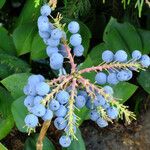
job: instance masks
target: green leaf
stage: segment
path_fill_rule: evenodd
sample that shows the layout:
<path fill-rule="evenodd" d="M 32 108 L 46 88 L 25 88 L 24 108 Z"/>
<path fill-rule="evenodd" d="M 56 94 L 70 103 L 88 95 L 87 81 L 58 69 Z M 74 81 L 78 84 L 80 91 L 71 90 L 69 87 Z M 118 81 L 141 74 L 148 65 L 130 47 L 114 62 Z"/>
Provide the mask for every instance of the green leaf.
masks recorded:
<path fill-rule="evenodd" d="M 77 136 L 78 140 L 73 140 L 71 144 L 68 148 L 64 148 L 61 150 L 86 150 L 84 141 L 83 140 L 81 133 L 79 129 L 77 129 L 76 138 Z"/>
<path fill-rule="evenodd" d="M 17 127 L 19 130 L 19 131 L 24 132 L 28 131 L 27 130 L 27 128 L 23 126 L 25 126 L 24 119 L 25 117 L 28 113 L 27 109 L 24 105 L 24 102 L 25 96 L 23 96 L 19 98 L 12 103 L 11 109 L 13 116 L 13 117 L 15 121 L 15 123 Z"/>
<path fill-rule="evenodd" d="M 13 117 L 11 113 L 11 104 L 13 101 L 12 97 L 11 97 L 10 93 L 0 86 L 0 140 L 2 139 L 10 132 L 14 125 L 14 121 Z"/>
<path fill-rule="evenodd" d="M 106 43 L 108 43 L 110 49 L 115 51 L 121 49 L 123 49 L 127 51 L 127 52 L 131 52 L 136 49 L 142 50 L 142 44 L 141 39 L 136 29 L 130 24 L 126 22 L 122 23 L 118 23 L 116 19 L 112 18 L 111 18 L 105 30 L 103 38 Z"/>
<path fill-rule="evenodd" d="M 138 83 L 142 86 L 144 90 L 150 94 L 150 69 L 146 70 L 148 71 L 142 71 L 137 79 Z"/>
<path fill-rule="evenodd" d="M 114 86 L 113 85 L 114 93 L 114 97 L 117 98 L 121 99 L 120 102 L 121 103 L 125 103 L 134 93 L 137 89 L 138 87 L 136 85 L 126 82 L 120 82 L 120 83 Z"/>
<path fill-rule="evenodd" d="M 8 150 L 1 142 L 0 144 L 0 150 Z"/>
<path fill-rule="evenodd" d="M 39 134 L 37 134 L 33 136 L 28 138 L 25 143 L 24 150 L 36 150 L 36 144 Z M 43 143 L 43 149 L 41 150 L 55 150 L 55 148 L 51 141 L 46 137 L 45 136 Z"/>
<path fill-rule="evenodd" d="M 4 51 L 9 54 L 14 55 L 16 54 L 15 49 L 15 48 L 11 34 L 10 36 L 8 32 L 4 27 L 0 27 L 0 49 Z"/>
<path fill-rule="evenodd" d="M 0 10 L 2 8 L 6 1 L 7 0 L 0 0 Z"/>
<path fill-rule="evenodd" d="M 33 39 L 35 34 L 36 28 L 36 24 L 28 23 L 26 24 L 24 24 L 19 26 L 14 30 L 13 35 L 13 39 L 17 50 L 17 54 L 20 55 L 26 54 L 27 53 L 31 51 L 31 47 Z"/>
<path fill-rule="evenodd" d="M 1 54 L 0 52 L 0 77 L 3 78 L 4 78 L 14 73 L 16 73 L 29 72 L 30 70 L 29 65 L 27 63 L 20 59 L 14 56 L 13 56 L 6 54 Z"/>
<path fill-rule="evenodd" d="M 21 73 L 17 74 L 14 74 L 2 80 L 1 82 L 8 90 L 9 91 L 10 91 L 12 96 L 13 96 L 14 99 L 16 99 L 24 95 L 23 91 L 23 87 L 27 84 L 27 80 L 30 74 L 28 73 Z"/>
<path fill-rule="evenodd" d="M 38 33 L 37 33 L 33 40 L 31 48 L 31 59 L 33 60 L 42 59 L 47 57 L 46 50 L 46 46 L 43 41 L 41 37 L 40 37 Z"/>

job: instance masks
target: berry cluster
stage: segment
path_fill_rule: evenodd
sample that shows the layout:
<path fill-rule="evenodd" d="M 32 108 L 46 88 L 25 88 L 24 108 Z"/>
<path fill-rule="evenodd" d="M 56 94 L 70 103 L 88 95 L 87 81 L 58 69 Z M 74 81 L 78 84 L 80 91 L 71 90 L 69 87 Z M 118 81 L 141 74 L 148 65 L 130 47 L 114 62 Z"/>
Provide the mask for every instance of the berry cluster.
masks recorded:
<path fill-rule="evenodd" d="M 89 117 L 98 124 L 98 126 L 102 128 L 107 126 L 110 121 L 112 124 L 114 119 L 121 119 L 125 118 L 126 122 L 130 123 L 132 119 L 136 119 L 134 113 L 130 112 L 127 107 L 122 104 L 115 98 L 113 96 L 114 91 L 110 86 L 106 85 L 104 87 L 100 87 L 91 82 L 83 77 L 82 74 L 94 71 L 99 73 L 95 76 L 96 83 L 103 85 L 107 83 L 112 84 L 116 84 L 120 81 L 126 81 L 131 79 L 133 75 L 131 71 L 138 71 L 145 68 L 150 66 L 150 59 L 148 55 L 142 55 L 140 51 L 136 50 L 132 52 L 132 58 L 128 60 L 128 56 L 126 52 L 122 50 L 117 51 L 114 55 L 110 50 L 103 51 L 102 57 L 103 63 L 97 66 L 78 70 L 78 66 L 74 62 L 71 50 L 72 47 L 75 56 L 82 56 L 84 49 L 82 45 L 82 39 L 80 34 L 78 33 L 80 28 L 77 22 L 73 21 L 68 24 L 68 31 L 72 34 L 69 39 L 69 43 L 67 43 L 67 37 L 64 31 L 64 26 L 59 22 L 62 18 L 59 13 L 55 19 L 51 15 L 52 8 L 47 4 L 41 7 L 41 15 L 38 19 L 39 34 L 43 39 L 47 47 L 46 51 L 50 59 L 50 65 L 52 69 L 57 70 L 63 69 L 64 58 L 68 59 L 71 66 L 71 73 L 62 75 L 57 78 L 50 81 L 44 79 L 44 77 L 40 75 L 31 75 L 28 79 L 28 83 L 24 88 L 24 92 L 27 96 L 24 101 L 24 105 L 28 108 L 29 114 L 25 118 L 25 123 L 28 129 L 29 133 L 35 130 L 42 120 L 44 121 L 43 126 L 39 136 L 40 144 L 44 133 L 46 133 L 47 128 L 44 123 L 53 121 L 55 126 L 57 130 L 62 130 L 66 133 L 60 137 L 59 142 L 62 147 L 66 147 L 70 146 L 72 140 L 77 139 L 76 134 L 76 129 L 78 126 L 79 116 L 75 113 L 86 106 L 90 111 Z M 50 16 L 54 23 L 49 22 L 49 18 Z M 102 71 L 106 71 L 109 73 L 108 75 Z M 42 143 L 39 148 L 41 149 Z"/>
<path fill-rule="evenodd" d="M 64 31 L 64 25 L 60 25 L 60 20 L 62 19 L 60 15 L 59 14 L 55 20 L 51 15 L 52 10 L 50 6 L 47 4 L 46 4 L 41 7 L 41 15 L 38 19 L 38 24 L 39 34 L 41 38 L 43 38 L 44 43 L 47 45 L 46 52 L 47 54 L 50 58 L 50 67 L 55 70 L 58 70 L 63 68 L 64 57 L 65 58 L 67 58 L 68 54 L 67 54 L 65 46 L 63 41 L 66 40 L 66 34 Z M 75 56 L 79 57 L 83 55 L 84 49 L 85 48 L 81 45 L 82 41 L 82 38 L 80 34 L 78 32 L 80 28 L 79 24 L 75 21 L 73 21 L 68 24 L 68 29 L 71 34 L 72 32 L 72 35 L 70 37 L 70 43 L 73 48 L 73 52 Z M 49 18 L 50 16 L 53 22 L 49 22 Z"/>

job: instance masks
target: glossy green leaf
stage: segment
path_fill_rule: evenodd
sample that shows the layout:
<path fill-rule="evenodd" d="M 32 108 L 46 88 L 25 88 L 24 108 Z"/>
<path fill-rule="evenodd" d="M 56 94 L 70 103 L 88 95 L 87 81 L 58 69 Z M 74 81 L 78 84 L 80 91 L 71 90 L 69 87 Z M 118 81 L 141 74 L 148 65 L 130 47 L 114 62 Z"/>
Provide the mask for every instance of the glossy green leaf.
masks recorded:
<path fill-rule="evenodd" d="M 76 138 L 77 136 L 78 140 L 73 140 L 71 144 L 68 148 L 63 148 L 63 150 L 86 150 L 84 141 L 83 140 L 81 133 L 79 129 L 77 129 Z"/>
<path fill-rule="evenodd" d="M 15 48 L 12 37 L 4 27 L 0 27 L 0 49 L 9 54 L 14 55 L 16 54 Z"/>
<path fill-rule="evenodd" d="M 137 79 L 139 84 L 143 87 L 144 90 L 150 94 L 150 69 L 146 70 L 148 71 L 142 71 Z"/>
<path fill-rule="evenodd" d="M 35 134 L 37 135 L 34 135 L 28 138 L 25 142 L 24 150 L 36 150 L 36 144 L 39 134 Z M 51 141 L 46 137 L 45 136 L 43 143 L 43 149 L 41 150 L 55 150 L 55 148 Z"/>
<path fill-rule="evenodd" d="M 33 60 L 42 59 L 47 57 L 46 50 L 46 46 L 43 41 L 41 37 L 40 37 L 38 33 L 37 33 L 33 40 L 31 48 L 31 59 Z"/>
<path fill-rule="evenodd" d="M 31 51 L 31 47 L 33 39 L 35 34 L 36 28 L 36 24 L 28 23 L 26 24 L 24 24 L 19 26 L 14 30 L 13 35 L 13 39 L 17 50 L 17 54 L 20 55 L 26 54 L 27 53 Z"/>
<path fill-rule="evenodd" d="M 1 142 L 0 144 L 0 150 L 8 150 Z"/>
<path fill-rule="evenodd" d="M 0 0 L 0 10 L 2 8 L 6 1 L 7 0 Z"/>
<path fill-rule="evenodd" d="M 24 102 L 25 96 L 23 96 L 19 98 L 12 103 L 11 109 L 13 116 L 13 117 L 15 121 L 15 123 L 17 127 L 19 130 L 19 131 L 24 132 L 28 131 L 27 130 L 27 128 L 25 126 L 24 119 L 25 117 L 28 113 L 27 109 L 24 105 Z"/>
<path fill-rule="evenodd" d="M 8 90 L 9 91 L 10 91 L 12 96 L 13 96 L 14 99 L 16 99 L 24 95 L 23 91 L 23 87 L 27 84 L 27 80 L 30 74 L 28 73 L 21 73 L 17 74 L 14 74 L 2 80 L 1 82 Z"/>
<path fill-rule="evenodd" d="M 11 96 L 9 92 L 0 86 L 0 141 L 3 138 L 10 132 L 14 125 L 14 121 L 11 111 L 11 103 L 13 102 L 13 98 Z"/>

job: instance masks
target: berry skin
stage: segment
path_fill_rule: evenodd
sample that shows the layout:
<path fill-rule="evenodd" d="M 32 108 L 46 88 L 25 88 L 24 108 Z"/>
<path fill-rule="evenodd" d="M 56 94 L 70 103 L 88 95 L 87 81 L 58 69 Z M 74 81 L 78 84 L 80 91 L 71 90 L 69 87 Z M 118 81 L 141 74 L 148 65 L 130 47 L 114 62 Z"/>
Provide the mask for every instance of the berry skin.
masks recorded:
<path fill-rule="evenodd" d="M 103 109 L 105 109 L 105 110 L 109 108 L 110 106 L 110 104 L 106 102 L 103 106 L 102 104 Z"/>
<path fill-rule="evenodd" d="M 67 108 L 65 106 L 61 105 L 60 104 L 60 108 L 56 111 L 55 110 L 55 115 L 58 117 L 62 117 L 66 116 L 67 112 Z"/>
<path fill-rule="evenodd" d="M 110 95 L 113 95 L 114 93 L 113 89 L 111 88 L 113 87 L 108 86 L 104 86 L 103 88 L 104 92 Z"/>
<path fill-rule="evenodd" d="M 95 79 L 96 83 L 99 84 L 105 84 L 107 80 L 107 77 L 105 73 L 101 72 L 100 72 L 96 74 Z"/>
<path fill-rule="evenodd" d="M 56 28 L 57 29 L 52 30 L 51 35 L 52 39 L 56 40 L 60 40 L 58 39 L 62 38 L 62 31 L 60 29 Z"/>
<path fill-rule="evenodd" d="M 110 73 L 107 77 L 107 82 L 110 84 L 115 85 L 119 83 L 118 79 L 117 78 L 117 74 L 115 73 Z"/>
<path fill-rule="evenodd" d="M 66 49 L 64 45 L 62 44 L 60 44 L 59 51 L 59 52 L 62 56 L 66 58 L 68 55 L 66 51 Z"/>
<path fill-rule="evenodd" d="M 51 57 L 53 53 L 58 53 L 58 48 L 57 47 L 53 47 L 49 46 L 46 48 L 46 52 L 49 57 Z"/>
<path fill-rule="evenodd" d="M 43 99 L 44 98 L 40 96 L 36 96 L 33 101 L 34 103 L 34 105 L 36 105 L 40 104 Z"/>
<path fill-rule="evenodd" d="M 42 118 L 44 121 L 51 120 L 53 117 L 53 112 L 49 109 L 47 109 L 46 112 Z"/>
<path fill-rule="evenodd" d="M 87 92 L 83 90 L 79 90 L 78 93 L 78 97 L 79 95 L 84 96 L 85 99 L 87 100 L 89 98 Z"/>
<path fill-rule="evenodd" d="M 42 31 L 44 32 L 40 31 L 39 32 L 40 37 L 44 39 L 48 39 L 50 37 L 50 33 L 48 32 L 46 32 Z"/>
<path fill-rule="evenodd" d="M 60 91 L 57 95 L 56 97 L 59 103 L 62 104 L 66 104 L 68 102 L 70 95 L 69 97 L 69 93 L 63 90 L 64 91 Z"/>
<path fill-rule="evenodd" d="M 116 61 L 120 62 L 124 62 L 127 61 L 127 57 L 128 57 L 126 52 L 124 50 L 120 50 L 116 52 L 114 56 L 115 60 Z"/>
<path fill-rule="evenodd" d="M 33 102 L 34 96 L 27 96 L 24 101 L 24 105 L 27 107 L 32 107 L 33 106 Z"/>
<path fill-rule="evenodd" d="M 37 84 L 36 87 L 36 91 L 38 95 L 43 96 L 49 93 L 50 89 L 50 88 L 48 84 L 44 82 L 41 82 Z"/>
<path fill-rule="evenodd" d="M 117 79 L 120 81 L 127 81 L 132 78 L 132 71 L 128 70 L 121 70 L 121 71 L 117 73 Z"/>
<path fill-rule="evenodd" d="M 50 15 L 52 10 L 51 9 L 49 5 L 47 4 L 46 4 L 42 6 L 40 11 L 41 15 L 46 16 Z"/>
<path fill-rule="evenodd" d="M 81 35 L 77 33 L 78 34 L 75 34 L 71 35 L 70 39 L 70 43 L 72 46 L 76 46 L 81 45 L 82 40 Z"/>
<path fill-rule="evenodd" d="M 97 95 L 94 101 L 94 105 L 97 107 L 101 105 L 101 106 L 105 104 L 106 102 L 106 101 L 102 95 Z"/>
<path fill-rule="evenodd" d="M 119 112 L 118 114 L 118 109 L 115 107 L 109 107 L 107 110 L 107 114 L 109 118 L 113 119 L 117 119 Z"/>
<path fill-rule="evenodd" d="M 75 102 L 76 107 L 81 108 L 83 108 L 85 106 L 86 100 L 84 96 L 80 96 L 80 95 L 76 97 Z"/>
<path fill-rule="evenodd" d="M 55 70 L 59 70 L 61 67 L 62 69 L 64 58 L 61 54 L 57 53 L 53 53 L 51 57 L 50 58 L 50 64 L 51 68 Z"/>
<path fill-rule="evenodd" d="M 60 145 L 63 147 L 69 147 L 71 143 L 71 141 L 70 137 L 66 136 L 61 136 L 59 140 Z"/>
<path fill-rule="evenodd" d="M 92 110 L 90 113 L 90 118 L 92 121 L 96 121 L 100 116 L 98 112 L 96 110 Z"/>
<path fill-rule="evenodd" d="M 31 85 L 35 85 L 40 82 L 40 79 L 38 75 L 31 75 L 28 79 L 28 83 Z"/>
<path fill-rule="evenodd" d="M 73 34 L 78 32 L 80 27 L 79 26 L 78 22 L 74 21 L 71 21 L 68 25 L 68 29 L 72 34 L 73 32 Z"/>
<path fill-rule="evenodd" d="M 39 117 L 45 116 L 44 115 L 46 111 L 45 107 L 41 104 L 37 104 L 39 105 L 36 105 L 31 108 L 31 112 L 35 115 Z"/>
<path fill-rule="evenodd" d="M 147 55 L 143 55 L 141 58 L 140 63 L 141 61 L 142 66 L 147 67 L 149 67 L 150 65 L 150 57 Z"/>
<path fill-rule="evenodd" d="M 60 105 L 58 101 L 54 99 L 52 99 L 49 104 L 49 108 L 53 111 L 55 111 L 59 109 L 60 107 Z"/>
<path fill-rule="evenodd" d="M 86 102 L 86 107 L 89 109 L 94 109 L 95 107 L 93 103 L 92 103 L 90 98 L 88 98 Z"/>
<path fill-rule="evenodd" d="M 134 50 L 132 53 L 132 58 L 136 60 L 139 60 L 142 56 L 141 52 L 138 50 Z"/>
<path fill-rule="evenodd" d="M 26 95 L 28 95 L 35 96 L 36 94 L 35 86 L 30 84 L 27 84 L 24 88 L 23 90 Z"/>
<path fill-rule="evenodd" d="M 62 117 L 57 117 L 54 121 L 54 125 L 58 130 L 62 130 L 66 128 L 67 124 L 66 120 Z"/>
<path fill-rule="evenodd" d="M 114 54 L 109 50 L 107 50 L 103 52 L 102 55 L 102 60 L 107 63 L 108 63 L 112 62 L 114 58 Z"/>
<path fill-rule="evenodd" d="M 79 46 L 74 47 L 73 51 L 74 55 L 78 57 L 82 56 L 84 51 L 84 47 L 81 45 L 77 45 Z"/>
<path fill-rule="evenodd" d="M 47 45 L 51 46 L 52 47 L 57 47 L 59 45 L 60 41 L 61 40 L 55 40 L 51 38 L 50 37 L 47 41 Z"/>
<path fill-rule="evenodd" d="M 103 128 L 107 126 L 108 126 L 108 122 L 102 118 L 100 117 L 99 117 L 96 122 L 99 127 Z"/>
<path fill-rule="evenodd" d="M 24 120 L 27 127 L 31 128 L 35 128 L 38 124 L 39 123 L 38 118 L 38 117 L 32 114 L 30 114 L 26 116 Z"/>

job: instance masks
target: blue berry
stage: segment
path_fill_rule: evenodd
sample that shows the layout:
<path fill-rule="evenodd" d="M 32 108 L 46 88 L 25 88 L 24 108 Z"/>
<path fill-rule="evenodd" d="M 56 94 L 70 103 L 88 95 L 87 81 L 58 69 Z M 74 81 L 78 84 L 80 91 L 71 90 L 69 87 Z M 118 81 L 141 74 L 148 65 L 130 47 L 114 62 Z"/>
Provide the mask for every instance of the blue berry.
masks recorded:
<path fill-rule="evenodd" d="M 27 107 L 32 107 L 33 106 L 33 102 L 34 96 L 27 96 L 24 101 L 24 105 Z"/>
<path fill-rule="evenodd" d="M 76 107 L 81 108 L 85 106 L 86 100 L 84 96 L 80 96 L 80 95 L 76 97 L 75 102 Z"/>
<path fill-rule="evenodd" d="M 49 5 L 47 4 L 46 4 L 42 6 L 40 11 L 41 13 L 41 15 L 46 16 L 50 15 L 52 10 L 51 9 Z"/>
<path fill-rule="evenodd" d="M 101 106 L 105 104 L 106 100 L 105 99 L 102 95 L 97 95 L 94 101 L 94 105 L 97 107 L 101 105 Z"/>
<path fill-rule="evenodd" d="M 103 52 L 102 55 L 102 60 L 107 63 L 108 63 L 112 62 L 114 58 L 114 54 L 109 50 L 107 50 Z"/>
<path fill-rule="evenodd" d="M 127 57 L 128 57 L 126 52 L 124 50 L 120 50 L 116 52 L 114 56 L 115 60 L 116 61 L 120 62 L 124 62 L 127 61 Z"/>
<path fill-rule="evenodd" d="M 28 79 L 28 83 L 31 85 L 35 85 L 40 82 L 40 79 L 38 75 L 31 75 Z"/>
<path fill-rule="evenodd" d="M 92 103 L 90 98 L 88 98 L 86 102 L 86 107 L 89 109 L 94 109 L 95 107 L 93 103 Z"/>
<path fill-rule="evenodd" d="M 57 53 L 53 53 L 51 57 L 50 58 L 50 64 L 51 68 L 55 70 L 59 70 L 61 67 L 62 69 L 64 58 L 61 54 Z"/>
<path fill-rule="evenodd" d="M 59 50 L 60 54 L 64 57 L 67 57 L 68 56 L 65 46 L 62 44 L 60 44 Z"/>
<path fill-rule="evenodd" d="M 78 93 L 78 97 L 79 95 L 84 96 L 85 99 L 87 100 L 89 98 L 87 92 L 83 90 L 79 90 Z"/>
<path fill-rule="evenodd" d="M 50 33 L 45 31 L 39 31 L 39 34 L 41 38 L 46 39 L 50 38 Z"/>
<path fill-rule="evenodd" d="M 111 105 L 107 102 L 103 105 L 102 106 L 104 110 L 105 108 L 105 110 L 109 108 L 110 106 Z"/>
<path fill-rule="evenodd" d="M 67 92 L 63 90 L 61 92 L 60 90 L 56 97 L 60 104 L 66 104 L 68 101 L 70 97 L 68 92 Z"/>
<path fill-rule="evenodd" d="M 105 84 L 107 80 L 107 77 L 105 73 L 101 72 L 100 72 L 96 74 L 95 79 L 96 83 L 99 84 Z"/>
<path fill-rule="evenodd" d="M 103 128 L 107 126 L 108 126 L 108 122 L 102 118 L 100 117 L 99 117 L 96 122 L 99 127 Z"/>
<path fill-rule="evenodd" d="M 143 55 L 141 58 L 140 63 L 141 61 L 142 66 L 147 67 L 149 67 L 150 65 L 150 57 L 147 55 Z"/>
<path fill-rule="evenodd" d="M 31 128 L 35 128 L 38 124 L 39 123 L 38 118 L 38 117 L 32 114 L 30 114 L 26 116 L 24 120 L 27 127 Z"/>
<path fill-rule="evenodd" d="M 108 86 L 104 86 L 103 88 L 104 92 L 110 95 L 113 95 L 114 93 L 113 89 L 111 88 L 113 87 Z"/>
<path fill-rule="evenodd" d="M 115 107 L 109 107 L 107 110 L 107 114 L 109 118 L 113 119 L 117 119 L 119 113 L 117 108 Z"/>
<path fill-rule="evenodd" d="M 53 111 L 55 111 L 59 109 L 60 105 L 58 101 L 54 99 L 52 99 L 49 104 L 49 108 Z"/>
<path fill-rule="evenodd" d="M 65 106 L 61 105 L 60 106 L 59 108 L 56 112 L 55 110 L 55 115 L 58 117 L 62 117 L 66 116 L 67 112 L 67 108 Z"/>
<path fill-rule="evenodd" d="M 49 46 L 46 48 L 46 52 L 49 57 L 51 57 L 53 53 L 58 53 L 58 48 L 57 47 L 53 47 Z"/>
<path fill-rule="evenodd" d="M 68 125 L 64 130 L 67 135 L 68 133 L 69 129 Z M 75 125 L 73 127 L 73 132 L 76 133 L 77 129 Z"/>
<path fill-rule="evenodd" d="M 138 50 L 134 50 L 132 53 L 132 58 L 136 60 L 139 60 L 142 56 L 141 52 Z"/>
<path fill-rule="evenodd" d="M 40 82 L 44 82 L 45 80 L 45 78 L 41 75 L 39 74 L 37 75 L 40 81 Z"/>
<path fill-rule="evenodd" d="M 96 121 L 100 116 L 98 112 L 96 110 L 92 110 L 90 113 L 90 118 L 92 121 Z"/>
<path fill-rule="evenodd" d="M 57 47 L 59 45 L 60 41 L 61 40 L 56 39 L 58 40 L 55 40 L 51 38 L 50 37 L 47 41 L 47 45 L 51 46 L 52 47 Z"/>
<path fill-rule="evenodd" d="M 26 95 L 28 95 L 35 96 L 36 94 L 35 86 L 30 84 L 27 84 L 24 88 L 23 90 Z"/>
<path fill-rule="evenodd" d="M 71 35 L 70 39 L 70 43 L 72 46 L 76 46 L 81 45 L 82 40 L 81 35 L 77 33 L 78 34 L 75 34 Z"/>
<path fill-rule="evenodd" d="M 37 84 L 36 87 L 36 91 L 38 95 L 43 96 L 49 93 L 50 89 L 50 88 L 48 84 L 44 82 L 41 82 Z"/>
<path fill-rule="evenodd" d="M 44 98 L 40 96 L 36 96 L 33 101 L 34 101 L 34 105 L 36 105 L 40 104 L 43 99 Z"/>
<path fill-rule="evenodd" d="M 68 25 L 68 29 L 72 34 L 73 32 L 73 34 L 78 32 L 80 27 L 79 26 L 78 22 L 74 21 L 71 21 Z"/>
<path fill-rule="evenodd" d="M 66 136 L 61 136 L 59 140 L 60 145 L 63 147 L 65 147 L 65 148 L 70 146 L 71 142 L 71 141 L 70 137 Z"/>
<path fill-rule="evenodd" d="M 36 105 L 31 108 L 31 112 L 35 115 L 39 117 L 45 116 L 44 115 L 46 111 L 45 107 L 41 104 L 37 104 L 39 105 Z"/>
<path fill-rule="evenodd" d="M 118 71 L 117 78 L 119 81 L 126 81 L 132 78 L 132 71 L 128 70 L 121 70 L 119 73 Z"/>
<path fill-rule="evenodd" d="M 46 109 L 46 113 L 45 113 L 43 117 L 42 115 L 42 119 L 45 121 L 50 120 L 53 118 L 53 113 L 50 109 Z"/>
<path fill-rule="evenodd" d="M 57 117 L 54 121 L 54 125 L 58 130 L 62 130 L 66 128 L 67 124 L 67 121 L 62 117 Z"/>
<path fill-rule="evenodd" d="M 58 39 L 62 38 L 62 31 L 60 29 L 56 28 L 57 29 L 52 30 L 51 35 L 52 39 L 56 40 L 60 40 Z"/>
<path fill-rule="evenodd" d="M 117 78 L 117 74 L 115 73 L 110 73 L 107 77 L 107 81 L 110 85 L 111 84 L 115 85 L 119 83 L 118 79 Z"/>
<path fill-rule="evenodd" d="M 82 56 L 84 51 L 84 47 L 81 45 L 77 45 L 79 46 L 74 47 L 73 51 L 74 55 L 78 57 Z"/>

